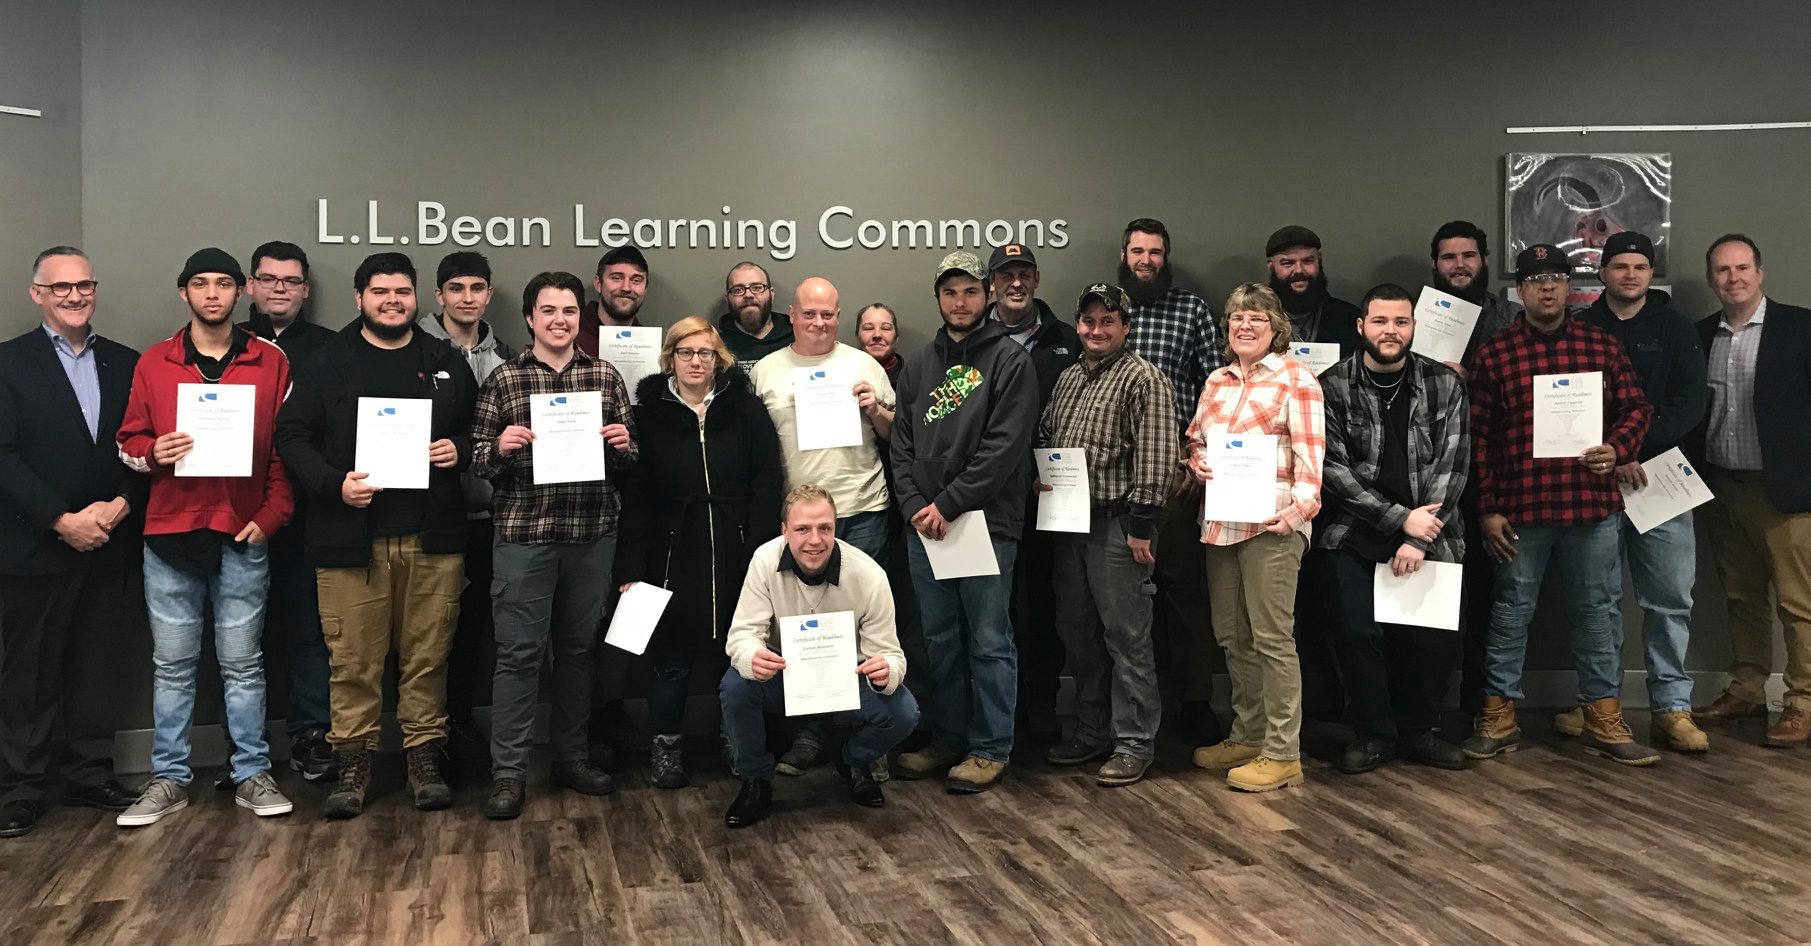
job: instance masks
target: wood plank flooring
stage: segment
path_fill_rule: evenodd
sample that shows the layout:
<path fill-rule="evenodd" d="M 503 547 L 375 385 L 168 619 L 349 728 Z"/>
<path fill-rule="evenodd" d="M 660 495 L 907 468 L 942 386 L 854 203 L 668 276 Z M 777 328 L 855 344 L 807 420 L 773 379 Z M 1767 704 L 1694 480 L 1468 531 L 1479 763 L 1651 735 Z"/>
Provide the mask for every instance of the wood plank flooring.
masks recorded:
<path fill-rule="evenodd" d="M 874 812 L 849 805 L 830 766 L 777 784 L 778 811 L 758 828 L 730 833 L 720 823 L 735 784 L 713 773 L 680 792 L 647 788 L 637 759 L 619 768 L 619 793 L 603 800 L 549 792 L 536 780 L 522 820 L 491 824 L 476 812 L 476 789 L 461 790 L 455 810 L 424 815 L 407 806 L 396 757 L 380 762 L 379 796 L 363 818 L 340 824 L 319 819 L 323 789 L 284 777 L 299 810 L 287 819 L 257 820 L 205 786 L 189 809 L 151 828 L 122 832 L 98 811 L 53 808 L 33 836 L 0 842 L 0 943 L 244 944 L 1102 944 L 1131 946 L 1249 944 L 1791 944 L 1811 941 L 1811 752 L 1758 748 L 1759 724 L 1713 733 L 1714 753 L 1697 758 L 1668 753 L 1657 770 L 1630 770 L 1587 756 L 1544 726 L 1546 714 L 1525 714 L 1523 751 L 1457 774 L 1398 764 L 1352 779 L 1312 761 L 1306 787 L 1256 797 L 1227 791 L 1221 779 L 1187 765 L 1188 745 L 1166 742 L 1154 777 L 1129 789 L 1100 789 L 1082 772 L 1023 762 L 1003 788 L 978 797 L 948 797 L 936 783 L 889 783 L 889 807 Z"/>

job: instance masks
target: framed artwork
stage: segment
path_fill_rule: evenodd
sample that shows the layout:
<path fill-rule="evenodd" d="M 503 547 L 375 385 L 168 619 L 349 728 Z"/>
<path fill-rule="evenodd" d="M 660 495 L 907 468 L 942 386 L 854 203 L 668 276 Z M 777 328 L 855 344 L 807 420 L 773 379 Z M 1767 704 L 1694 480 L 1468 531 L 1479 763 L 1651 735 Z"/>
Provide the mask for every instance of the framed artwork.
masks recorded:
<path fill-rule="evenodd" d="M 1506 155 L 1505 209 L 1507 260 L 1536 243 L 1549 243 L 1566 250 L 1576 274 L 1596 275 L 1600 266 L 1601 249 L 1611 234 L 1631 230 L 1647 235 L 1655 244 L 1655 277 L 1667 275 L 1670 246 L 1671 154 L 1589 154 L 1511 153 Z"/>

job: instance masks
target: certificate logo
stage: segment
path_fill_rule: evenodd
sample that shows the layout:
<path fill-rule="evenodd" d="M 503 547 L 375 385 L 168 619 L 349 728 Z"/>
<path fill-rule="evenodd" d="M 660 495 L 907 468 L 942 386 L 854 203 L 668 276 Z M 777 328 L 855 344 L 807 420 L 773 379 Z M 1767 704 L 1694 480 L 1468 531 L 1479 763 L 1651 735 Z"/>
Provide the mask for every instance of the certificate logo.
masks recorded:
<path fill-rule="evenodd" d="M 818 370 L 811 373 L 808 377 L 812 380 L 827 379 L 827 372 L 823 370 Z"/>
<path fill-rule="evenodd" d="M 1558 388 L 1569 387 L 1570 379 L 1566 378 L 1556 379 L 1551 385 L 1551 388 L 1556 389 Z"/>
<path fill-rule="evenodd" d="M 198 396 L 197 401 L 199 402 L 218 401 L 218 396 L 217 392 L 204 392 Z"/>
<path fill-rule="evenodd" d="M 1450 300 L 1440 299 L 1435 302 L 1437 307 L 1449 309 L 1452 308 Z"/>
<path fill-rule="evenodd" d="M 799 631 L 816 629 L 820 626 L 817 618 L 811 618 L 809 619 L 801 620 L 799 624 Z"/>
<path fill-rule="evenodd" d="M 1302 355 L 1307 355 L 1311 353 L 1311 349 L 1306 345 L 1296 348 L 1296 353 Z"/>
<path fill-rule="evenodd" d="M 617 332 L 614 337 L 620 339 L 626 339 L 631 338 L 633 333 L 627 329 L 622 329 Z"/>
<path fill-rule="evenodd" d="M 1051 461 L 1057 461 L 1062 459 L 1062 454 L 1059 452 L 1053 452 L 1048 455 L 1048 459 Z"/>
<path fill-rule="evenodd" d="M 1696 475 L 1693 470 L 1687 463 L 1679 463 L 1677 465 L 1681 474 L 1686 477 L 1692 477 Z"/>
<path fill-rule="evenodd" d="M 568 398 L 564 395 L 557 395 L 549 398 L 547 402 L 548 407 L 568 404 Z"/>
<path fill-rule="evenodd" d="M 1243 448 L 1243 440 L 1229 440 L 1224 442 L 1224 447 L 1227 449 Z"/>
<path fill-rule="evenodd" d="M 393 415 L 397 415 L 397 409 L 393 406 L 389 407 L 381 407 L 375 412 L 377 416 Z"/>

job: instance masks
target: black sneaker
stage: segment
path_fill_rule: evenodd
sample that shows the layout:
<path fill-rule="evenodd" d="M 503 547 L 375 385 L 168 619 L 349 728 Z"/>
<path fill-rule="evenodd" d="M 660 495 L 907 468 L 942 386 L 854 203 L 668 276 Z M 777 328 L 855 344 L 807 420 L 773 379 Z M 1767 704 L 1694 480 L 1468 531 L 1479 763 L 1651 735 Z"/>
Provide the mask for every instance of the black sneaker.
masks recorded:
<path fill-rule="evenodd" d="M 1396 746 L 1393 742 L 1372 738 L 1360 738 L 1345 748 L 1336 765 L 1337 770 L 1348 775 L 1368 773 L 1396 757 Z"/>
<path fill-rule="evenodd" d="M 650 781 L 654 787 L 664 789 L 685 788 L 689 783 L 683 764 L 683 736 L 676 734 L 653 736 L 650 759 Z"/>
<path fill-rule="evenodd" d="M 322 730 L 311 730 L 298 735 L 291 743 L 289 767 L 306 781 L 315 782 L 337 777 L 337 759 Z"/>
<path fill-rule="evenodd" d="M 773 790 L 772 781 L 756 780 L 746 780 L 725 815 L 725 825 L 729 828 L 743 828 L 752 826 L 764 818 L 771 811 Z"/>

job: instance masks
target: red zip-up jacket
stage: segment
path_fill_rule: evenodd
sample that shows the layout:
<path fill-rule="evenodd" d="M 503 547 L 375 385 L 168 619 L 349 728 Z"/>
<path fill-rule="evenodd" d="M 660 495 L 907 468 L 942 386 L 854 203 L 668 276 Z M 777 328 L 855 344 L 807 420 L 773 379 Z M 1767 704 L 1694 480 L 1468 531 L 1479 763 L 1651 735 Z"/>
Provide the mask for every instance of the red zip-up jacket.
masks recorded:
<path fill-rule="evenodd" d="M 289 520 L 294 510 L 294 493 L 272 442 L 276 415 L 291 386 L 288 359 L 276 345 L 246 334 L 246 349 L 230 362 L 218 383 L 256 387 L 252 474 L 246 477 L 175 477 L 173 467 L 159 465 L 153 457 L 153 444 L 159 435 L 176 431 L 178 384 L 205 382 L 197 368 L 186 362 L 186 325 L 172 337 L 149 348 L 137 362 L 127 409 L 116 434 L 120 458 L 127 466 L 151 476 L 144 531 L 146 535 L 178 534 L 205 529 L 236 536 L 248 521 L 257 523 L 267 539 Z"/>

